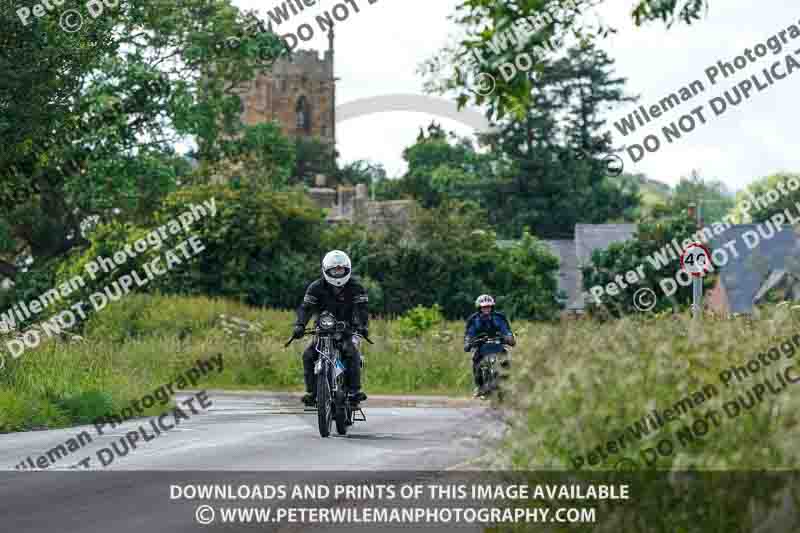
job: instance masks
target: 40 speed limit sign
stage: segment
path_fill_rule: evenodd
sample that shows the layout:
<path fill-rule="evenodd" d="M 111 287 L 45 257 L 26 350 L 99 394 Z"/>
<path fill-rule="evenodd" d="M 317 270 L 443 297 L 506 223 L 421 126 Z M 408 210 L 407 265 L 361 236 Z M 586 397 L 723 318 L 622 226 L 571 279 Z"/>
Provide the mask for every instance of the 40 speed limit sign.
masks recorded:
<path fill-rule="evenodd" d="M 681 268 L 686 272 L 696 277 L 701 277 L 711 270 L 711 254 L 706 246 L 700 243 L 692 243 L 685 248 L 681 257 Z"/>

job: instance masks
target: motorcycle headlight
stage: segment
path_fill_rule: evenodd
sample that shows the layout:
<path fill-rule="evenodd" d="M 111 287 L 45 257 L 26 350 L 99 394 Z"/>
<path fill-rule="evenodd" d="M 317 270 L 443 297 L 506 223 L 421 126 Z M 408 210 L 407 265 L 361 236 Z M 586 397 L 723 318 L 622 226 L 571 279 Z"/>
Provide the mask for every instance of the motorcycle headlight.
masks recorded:
<path fill-rule="evenodd" d="M 326 314 L 320 317 L 320 327 L 323 329 L 332 329 L 335 325 L 335 319 L 331 314 Z"/>

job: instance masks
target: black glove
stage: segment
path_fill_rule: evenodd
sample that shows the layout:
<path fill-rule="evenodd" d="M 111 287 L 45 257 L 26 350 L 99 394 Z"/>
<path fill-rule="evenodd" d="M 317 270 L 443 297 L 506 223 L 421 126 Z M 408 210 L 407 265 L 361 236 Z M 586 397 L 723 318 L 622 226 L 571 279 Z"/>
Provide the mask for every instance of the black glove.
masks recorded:
<path fill-rule="evenodd" d="M 305 332 L 305 328 L 303 325 L 297 324 L 294 327 L 293 331 L 292 338 L 297 339 L 299 339 L 303 337 Z"/>
<path fill-rule="evenodd" d="M 367 327 L 359 327 L 361 328 L 357 328 L 357 333 L 361 335 L 363 337 L 368 338 L 369 336 L 369 331 Z"/>
<path fill-rule="evenodd" d="M 471 350 L 472 346 L 471 342 L 469 340 L 465 340 L 464 343 L 464 350 L 465 352 L 469 352 Z"/>

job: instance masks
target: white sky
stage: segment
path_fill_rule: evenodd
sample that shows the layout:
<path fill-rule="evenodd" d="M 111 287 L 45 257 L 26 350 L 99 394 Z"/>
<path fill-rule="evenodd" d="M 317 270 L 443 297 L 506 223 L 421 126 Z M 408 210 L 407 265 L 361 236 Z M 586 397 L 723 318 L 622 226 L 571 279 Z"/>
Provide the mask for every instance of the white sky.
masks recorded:
<path fill-rule="evenodd" d="M 671 145 L 663 141 L 661 149 L 635 164 L 624 154 L 625 172 L 643 172 L 649 177 L 673 184 L 696 167 L 705 178 L 720 179 L 732 189 L 739 189 L 755 179 L 779 171 L 800 171 L 800 151 L 794 138 L 798 121 L 796 98 L 800 84 L 800 71 L 779 81 L 762 92 L 753 90 L 749 99 L 716 118 L 708 107 L 708 100 L 780 59 L 785 73 L 784 55 L 800 48 L 800 38 L 790 42 L 778 56 L 768 55 L 712 87 L 703 71 L 720 60 L 731 62 L 747 48 L 751 48 L 800 20 L 800 9 L 793 10 L 788 0 L 713 0 L 707 17 L 690 27 L 676 26 L 667 31 L 659 21 L 637 29 L 628 15 L 634 0 L 607 0 L 601 11 L 604 20 L 620 31 L 601 44 L 616 62 L 615 75 L 628 78 L 627 94 L 641 97 L 637 104 L 621 106 L 607 115 L 615 147 L 638 142 L 647 134 L 657 134 L 663 140 L 660 129 L 702 104 L 707 122 Z M 454 13 L 459 0 L 374 0 L 354 0 L 361 11 L 337 24 L 336 47 L 337 105 L 363 98 L 397 93 L 422 94 L 423 78 L 416 73 L 417 66 L 438 52 L 458 30 L 446 17 Z M 367 159 L 383 163 L 391 177 L 399 175 L 406 169 L 401 150 L 414 143 L 419 130 L 433 119 L 461 135 L 471 135 L 472 129 L 457 122 L 417 112 L 390 112 L 356 118 L 337 126 L 338 148 L 344 161 Z M 699 78 L 707 90 L 623 139 L 611 124 L 639 105 L 648 107 Z M 325 50 L 327 41 L 314 23 L 314 17 L 337 4 L 339 0 L 324 0 L 274 29 L 280 33 L 294 31 L 303 21 L 312 25 L 317 35 L 299 48 Z M 257 9 L 263 19 L 267 9 L 281 4 L 276 0 L 233 0 L 241 9 Z"/>

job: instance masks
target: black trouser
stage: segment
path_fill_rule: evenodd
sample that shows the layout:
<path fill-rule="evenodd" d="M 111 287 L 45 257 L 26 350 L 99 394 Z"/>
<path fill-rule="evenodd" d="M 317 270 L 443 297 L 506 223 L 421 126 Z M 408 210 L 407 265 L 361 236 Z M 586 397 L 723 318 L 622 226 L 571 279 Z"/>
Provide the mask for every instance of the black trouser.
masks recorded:
<path fill-rule="evenodd" d="M 361 355 L 359 351 L 352 342 L 352 337 L 348 336 L 341 341 L 341 356 L 346 367 L 345 379 L 348 389 L 352 392 L 359 392 L 361 389 Z M 314 365 L 319 355 L 315 349 L 316 339 L 303 351 L 303 357 L 304 375 L 306 391 L 316 397 L 316 376 L 314 373 Z"/>
<path fill-rule="evenodd" d="M 485 354 L 481 354 L 478 349 L 473 354 L 473 374 L 475 385 L 479 388 L 483 385 L 482 381 L 482 377 L 479 368 L 480 362 Z"/>

